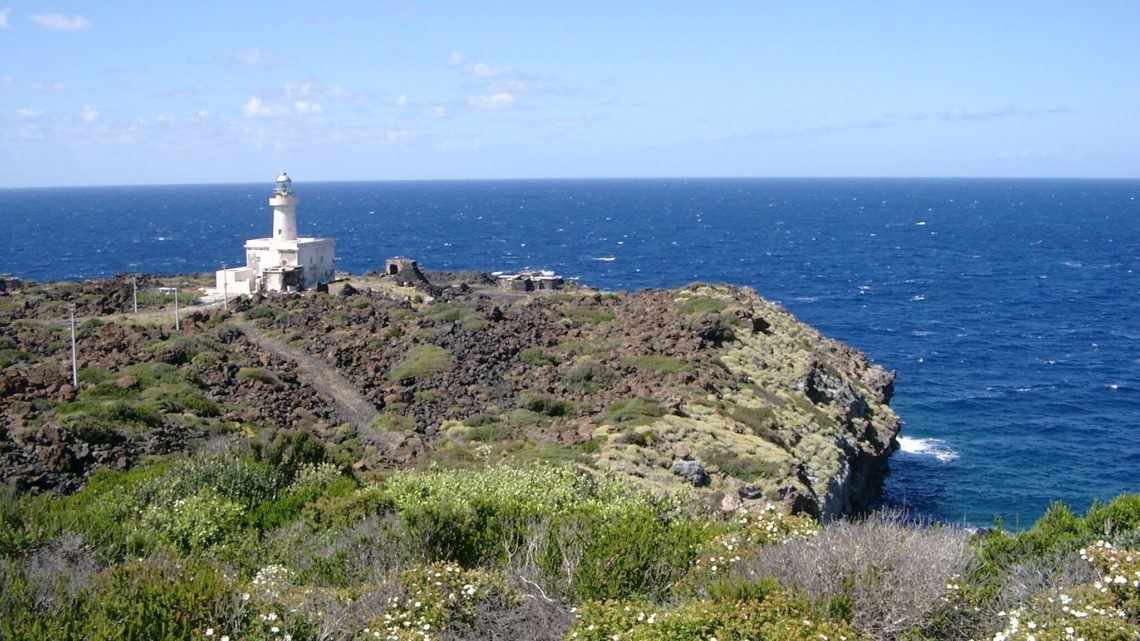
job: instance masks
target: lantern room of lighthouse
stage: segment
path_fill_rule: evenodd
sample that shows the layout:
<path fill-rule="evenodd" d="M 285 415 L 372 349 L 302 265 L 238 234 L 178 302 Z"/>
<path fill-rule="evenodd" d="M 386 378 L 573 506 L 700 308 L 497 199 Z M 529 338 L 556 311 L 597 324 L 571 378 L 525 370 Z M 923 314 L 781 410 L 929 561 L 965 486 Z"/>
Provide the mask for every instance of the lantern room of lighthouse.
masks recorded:
<path fill-rule="evenodd" d="M 270 237 L 247 240 L 245 244 L 246 264 L 244 268 L 225 269 L 217 272 L 217 287 L 232 293 L 299 291 L 334 280 L 335 245 L 333 239 L 325 238 L 297 237 L 296 209 L 300 200 L 293 194 L 292 179 L 284 172 L 277 177 L 273 193 L 268 202 L 273 212 L 271 233 Z"/>

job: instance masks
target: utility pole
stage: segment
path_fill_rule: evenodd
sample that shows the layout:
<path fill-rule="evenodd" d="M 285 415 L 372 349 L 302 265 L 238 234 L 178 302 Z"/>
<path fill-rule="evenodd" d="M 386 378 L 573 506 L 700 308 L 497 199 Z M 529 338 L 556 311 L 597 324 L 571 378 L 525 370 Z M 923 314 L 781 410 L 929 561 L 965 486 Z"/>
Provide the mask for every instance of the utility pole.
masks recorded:
<path fill-rule="evenodd" d="M 175 285 L 174 290 L 174 306 L 175 324 L 175 328 L 176 332 L 180 332 L 179 304 L 179 289 L 177 285 Z"/>
<path fill-rule="evenodd" d="M 69 304 L 70 327 L 71 349 L 72 381 L 72 387 L 78 389 L 77 364 L 77 356 L 75 324 L 75 304 Z"/>
<path fill-rule="evenodd" d="M 137 291 L 138 277 L 136 273 L 133 282 L 133 313 L 136 314 L 138 313 L 138 302 Z"/>
<path fill-rule="evenodd" d="M 228 274 L 226 271 L 227 265 L 223 261 L 223 289 L 224 293 L 223 304 L 223 309 L 228 311 Z"/>

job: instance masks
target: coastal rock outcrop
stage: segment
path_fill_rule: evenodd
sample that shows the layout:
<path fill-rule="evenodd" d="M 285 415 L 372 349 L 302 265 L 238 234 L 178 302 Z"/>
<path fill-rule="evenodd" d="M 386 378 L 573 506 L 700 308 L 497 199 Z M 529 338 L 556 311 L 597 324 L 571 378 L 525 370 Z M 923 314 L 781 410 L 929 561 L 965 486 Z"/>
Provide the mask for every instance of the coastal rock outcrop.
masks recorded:
<path fill-rule="evenodd" d="M 783 503 L 789 510 L 827 517 L 864 510 L 877 498 L 900 424 L 889 406 L 894 374 L 868 362 L 864 354 L 827 338 L 748 288 L 695 284 L 680 288 L 609 294 L 577 286 L 556 293 L 528 294 L 499 289 L 486 275 L 431 274 L 432 291 L 418 291 L 383 278 L 361 279 L 328 293 L 235 300 L 229 311 L 202 310 L 187 314 L 178 334 L 159 320 L 134 321 L 121 317 L 86 318 L 80 332 L 80 386 L 72 390 L 59 321 L 37 320 L 38 310 L 54 309 L 50 297 L 29 289 L 34 305 L 12 298 L 3 321 L 13 357 L 1 370 L 0 478 L 33 489 L 74 489 L 96 466 L 129 466 L 142 455 L 192 448 L 219 433 L 244 434 L 254 447 L 281 431 L 306 431 L 322 442 L 332 456 L 361 473 L 431 460 L 446 464 L 498 457 L 569 458 L 664 489 L 683 483 L 743 499 Z M 312 378 L 316 371 L 335 372 L 336 384 Z M 356 409 L 339 397 L 350 386 Z M 116 297 L 123 291 L 121 279 L 107 286 Z"/>

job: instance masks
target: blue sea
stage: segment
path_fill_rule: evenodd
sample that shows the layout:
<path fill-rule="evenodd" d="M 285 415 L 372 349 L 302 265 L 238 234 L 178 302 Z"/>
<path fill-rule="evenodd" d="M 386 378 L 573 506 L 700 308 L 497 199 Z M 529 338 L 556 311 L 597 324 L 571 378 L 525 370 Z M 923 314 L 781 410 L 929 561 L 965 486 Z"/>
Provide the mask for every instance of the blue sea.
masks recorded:
<path fill-rule="evenodd" d="M 902 448 L 893 458 L 884 501 L 945 520 L 988 526 L 998 514 L 1009 527 L 1027 527 L 1056 499 L 1084 511 L 1092 499 L 1140 489 L 1140 180 L 715 179 L 307 183 L 295 182 L 300 234 L 335 237 L 340 269 L 355 273 L 382 266 L 385 257 L 408 255 L 430 270 L 547 268 L 602 288 L 627 290 L 682 285 L 696 280 L 749 285 L 824 332 L 868 353 L 875 362 L 898 371 L 893 405 L 904 421 Z M 124 272 L 167 274 L 208 271 L 243 263 L 243 240 L 270 235 L 270 180 L 263 184 L 0 190 L 0 270 L 39 280 L 97 278 Z"/>

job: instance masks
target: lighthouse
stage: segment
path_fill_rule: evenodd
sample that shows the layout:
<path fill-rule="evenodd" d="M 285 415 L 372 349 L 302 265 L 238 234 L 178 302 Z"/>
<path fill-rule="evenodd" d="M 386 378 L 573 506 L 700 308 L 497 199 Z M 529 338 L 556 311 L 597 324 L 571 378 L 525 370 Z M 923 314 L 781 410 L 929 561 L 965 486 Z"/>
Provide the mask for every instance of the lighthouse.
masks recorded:
<path fill-rule="evenodd" d="M 273 192 L 267 202 L 273 211 L 271 236 L 247 240 L 245 244 L 246 266 L 216 272 L 217 289 L 233 293 L 299 291 L 331 282 L 335 275 L 335 242 L 328 238 L 298 237 L 296 211 L 299 200 L 293 192 L 292 179 L 283 171 L 276 179 Z"/>
<path fill-rule="evenodd" d="M 274 195 L 269 199 L 269 204 L 273 209 L 273 232 L 272 237 L 274 241 L 297 241 L 296 220 L 296 206 L 299 200 L 292 192 L 292 181 L 284 171 L 276 179 Z"/>

